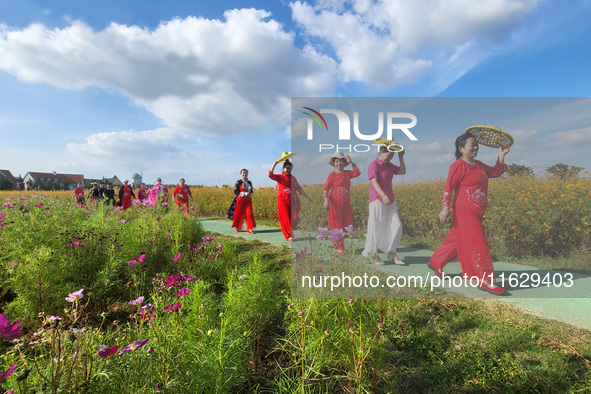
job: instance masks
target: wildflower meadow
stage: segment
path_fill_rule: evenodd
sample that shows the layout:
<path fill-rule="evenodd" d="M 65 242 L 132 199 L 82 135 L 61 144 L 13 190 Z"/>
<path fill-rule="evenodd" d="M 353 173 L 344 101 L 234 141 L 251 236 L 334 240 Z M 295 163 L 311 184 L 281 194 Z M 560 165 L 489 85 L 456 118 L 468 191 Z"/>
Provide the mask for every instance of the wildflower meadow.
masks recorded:
<path fill-rule="evenodd" d="M 189 217 L 172 205 L 146 206 L 137 203 L 127 210 L 89 203 L 79 207 L 70 192 L 0 192 L 0 393 L 136 393 L 140 392 L 253 393 L 541 392 L 584 392 L 591 389 L 591 332 L 534 317 L 499 301 L 448 299 L 423 299 L 298 298 L 290 294 L 292 252 L 288 246 L 278 247 L 205 232 L 198 221 L 202 217 L 224 217 L 233 195 L 231 188 L 192 188 L 196 201 Z M 503 178 L 490 183 L 491 208 L 484 219 L 493 251 L 509 255 L 554 256 L 586 252 L 591 235 L 591 183 L 588 178 L 556 179 L 532 176 Z M 442 181 L 425 181 L 394 186 L 407 242 L 440 241 L 449 228 L 436 222 Z M 256 219 L 273 223 L 276 219 L 276 191 L 272 188 L 256 189 L 253 198 Z M 317 204 L 303 203 L 303 229 L 327 218 L 319 203 L 323 186 L 303 186 Z M 367 185 L 352 187 L 356 230 L 365 227 Z M 295 257 L 307 255 L 305 251 L 293 251 Z"/>

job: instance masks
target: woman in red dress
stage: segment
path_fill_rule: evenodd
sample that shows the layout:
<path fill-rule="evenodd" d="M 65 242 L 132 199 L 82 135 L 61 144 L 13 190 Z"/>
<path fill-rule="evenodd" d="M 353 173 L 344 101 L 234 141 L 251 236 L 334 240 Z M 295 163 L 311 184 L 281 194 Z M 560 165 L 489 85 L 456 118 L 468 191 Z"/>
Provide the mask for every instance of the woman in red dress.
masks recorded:
<path fill-rule="evenodd" d="M 129 185 L 128 184 L 129 180 L 124 180 L 124 184 L 119 190 L 119 199 L 121 203 L 121 207 L 125 210 L 129 208 L 131 206 L 132 198 L 132 196 L 135 200 L 135 195 L 133 191 Z"/>
<path fill-rule="evenodd" d="M 453 226 L 444 241 L 431 258 L 429 265 L 441 278 L 443 274 L 443 266 L 458 256 L 463 273 L 467 278 L 478 277 L 482 289 L 497 294 L 502 294 L 506 290 L 494 284 L 494 269 L 482 222 L 484 213 L 488 206 L 488 178 L 501 176 L 507 167 L 503 161 L 510 148 L 498 147 L 498 160 L 493 168 L 475 159 L 479 148 L 478 142 L 471 134 L 466 133 L 456 139 L 456 160 L 450 167 L 444 189 L 442 201 L 443 208 L 438 217 L 442 223 L 449 217 L 450 205 L 452 206 Z M 453 203 L 451 199 L 453 192 Z"/>
<path fill-rule="evenodd" d="M 329 164 L 335 167 L 335 171 L 330 173 L 325 184 L 323 195 L 324 200 L 323 205 L 325 209 L 329 210 L 329 216 L 328 220 L 330 229 L 339 229 L 343 230 L 348 227 L 354 225 L 354 220 L 350 200 L 350 179 L 360 176 L 360 172 L 356 164 L 352 163 L 351 159 L 349 155 L 345 156 L 342 152 L 338 151 L 329 159 Z M 344 241 L 334 242 L 336 253 L 340 255 L 344 254 Z M 350 164 L 352 165 L 353 171 L 343 169 Z"/>
<path fill-rule="evenodd" d="M 273 172 L 275 167 L 279 161 L 274 162 L 269 171 L 268 177 L 278 183 L 277 206 L 278 214 L 281 230 L 284 236 L 287 241 L 293 241 L 294 237 L 293 231 L 299 222 L 299 217 L 300 203 L 298 193 L 304 195 L 310 202 L 311 200 L 306 194 L 297 181 L 295 177 L 291 175 L 292 165 L 290 161 L 286 160 L 283 165 L 283 170 L 281 174 L 274 174 Z"/>
<path fill-rule="evenodd" d="M 235 208 L 233 216 L 232 228 L 236 228 L 236 232 L 242 231 L 242 226 L 245 218 L 246 218 L 247 230 L 248 233 L 254 234 L 253 228 L 257 226 L 256 225 L 252 207 L 252 199 L 253 187 L 251 182 L 248 178 L 248 170 L 244 169 L 240 170 L 241 179 L 237 181 L 234 187 L 234 192 L 236 196 L 235 203 Z"/>
<path fill-rule="evenodd" d="M 189 205 L 189 200 L 193 201 L 192 193 L 189 187 L 185 183 L 185 179 L 181 178 L 178 185 L 176 187 L 173 192 L 173 199 L 175 199 L 177 207 L 181 210 L 183 210 L 186 216 L 190 216 Z"/>

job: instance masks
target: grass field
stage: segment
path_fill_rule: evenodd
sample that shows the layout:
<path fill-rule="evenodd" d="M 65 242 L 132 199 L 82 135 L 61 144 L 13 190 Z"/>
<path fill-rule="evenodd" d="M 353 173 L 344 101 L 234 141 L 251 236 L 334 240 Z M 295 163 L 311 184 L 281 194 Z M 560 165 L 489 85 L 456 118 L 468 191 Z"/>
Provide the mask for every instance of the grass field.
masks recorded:
<path fill-rule="evenodd" d="M 152 391 L 222 393 L 407 393 L 422 392 L 445 393 L 522 393 L 591 392 L 591 332 L 531 316 L 502 301 L 450 299 L 309 299 L 292 297 L 290 290 L 291 251 L 286 247 L 277 247 L 205 233 L 197 221 L 187 218 L 173 207 L 145 207 L 137 205 L 126 211 L 98 206 L 78 207 L 67 192 L 0 194 L 0 311 L 8 321 L 0 320 L 0 392 L 88 392 L 131 393 Z M 506 178 L 491 184 L 491 210 L 486 223 L 494 252 L 514 256 L 529 256 L 553 264 L 586 253 L 591 192 L 589 180 L 567 180 Z M 439 209 L 440 182 L 397 185 L 395 191 L 405 225 L 406 242 L 429 242 L 445 235 L 445 226 L 431 226 Z M 231 189 L 195 188 L 197 203 L 194 215 L 224 216 L 232 195 Z M 274 221 L 274 189 L 255 190 L 257 219 Z M 327 214 L 312 205 L 303 205 L 304 224 L 312 226 Z M 308 194 L 317 202 L 322 187 L 306 187 Z M 361 186 L 354 189 L 354 198 L 361 200 L 368 191 Z M 525 203 L 518 202 L 523 198 L 536 209 L 528 216 Z M 355 212 L 363 228 L 363 203 Z M 513 248 L 538 241 L 538 249 Z M 516 225 L 511 237 L 501 234 Z M 566 216 L 568 223 L 561 223 L 559 211 Z M 505 211 L 492 209 L 506 203 Z M 557 237 L 558 228 L 566 233 Z"/>

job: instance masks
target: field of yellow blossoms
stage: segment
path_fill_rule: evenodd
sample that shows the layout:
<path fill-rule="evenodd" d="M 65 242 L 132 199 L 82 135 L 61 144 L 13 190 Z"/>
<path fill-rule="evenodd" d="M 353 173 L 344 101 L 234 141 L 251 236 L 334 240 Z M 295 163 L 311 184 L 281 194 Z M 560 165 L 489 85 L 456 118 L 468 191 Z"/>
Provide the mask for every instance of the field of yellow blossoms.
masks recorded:
<path fill-rule="evenodd" d="M 588 253 L 591 240 L 591 178 L 587 176 L 564 178 L 533 175 L 506 177 L 491 180 L 489 186 L 489 208 L 485 215 L 484 223 L 492 251 L 506 255 L 523 256 L 563 256 L 573 252 Z M 404 236 L 419 239 L 443 240 L 451 226 L 451 220 L 444 224 L 440 224 L 437 216 L 441 208 L 440 203 L 444 180 L 427 180 L 394 185 L 394 191 L 403 225 Z M 195 212 L 205 217 L 225 217 L 234 195 L 232 187 L 193 187 Z M 322 185 L 303 186 L 314 203 L 302 199 L 301 226 L 313 229 L 319 226 L 328 227 L 327 211 L 322 208 Z M 254 185 L 253 204 L 256 219 L 277 223 L 276 198 L 276 189 L 272 187 L 258 188 Z M 356 228 L 362 230 L 366 227 L 368 214 L 368 198 L 369 184 L 360 184 L 351 187 L 351 199 Z M 72 198 L 72 192 L 0 192 L 0 198 L 14 197 L 31 194 L 48 193 L 55 197 Z"/>

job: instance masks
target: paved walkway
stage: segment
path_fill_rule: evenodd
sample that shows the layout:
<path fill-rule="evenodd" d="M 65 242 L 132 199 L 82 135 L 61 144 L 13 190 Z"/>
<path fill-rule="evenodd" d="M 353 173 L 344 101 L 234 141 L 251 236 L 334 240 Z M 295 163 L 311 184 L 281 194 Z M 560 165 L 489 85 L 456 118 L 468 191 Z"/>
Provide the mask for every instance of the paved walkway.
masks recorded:
<path fill-rule="evenodd" d="M 500 297 L 469 287 L 442 286 L 446 291 L 454 293 L 461 297 L 480 298 L 490 298 L 509 302 L 521 308 L 526 312 L 539 316 L 566 322 L 579 327 L 591 330 L 591 277 L 580 274 L 571 274 L 564 271 L 556 271 L 502 262 L 494 262 L 497 281 L 505 277 L 504 287 L 511 295 Z M 212 220 L 204 219 L 200 221 L 205 230 L 233 236 L 239 236 L 249 240 L 256 240 L 279 246 L 288 244 L 298 251 L 305 240 L 301 234 L 296 233 L 296 242 L 292 245 L 285 241 L 281 231 L 275 227 L 261 226 L 255 228 L 256 235 L 244 232 L 236 233 L 229 220 Z M 399 248 L 398 256 L 405 261 L 406 266 L 398 266 L 389 261 L 383 266 L 373 265 L 378 269 L 392 275 L 432 277 L 434 273 L 426 266 L 433 251 L 404 248 Z M 461 271 L 457 260 L 445 266 L 445 274 L 451 278 L 459 276 Z M 349 247 L 354 247 L 356 260 L 361 264 L 367 263 L 367 259 L 360 255 L 363 245 L 356 243 Z M 563 283 L 560 287 L 555 285 L 534 287 L 532 281 L 537 279 L 554 284 Z M 382 259 L 386 259 L 385 254 L 380 254 Z"/>

